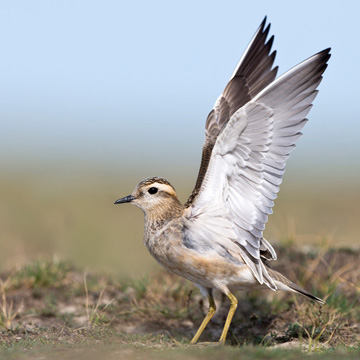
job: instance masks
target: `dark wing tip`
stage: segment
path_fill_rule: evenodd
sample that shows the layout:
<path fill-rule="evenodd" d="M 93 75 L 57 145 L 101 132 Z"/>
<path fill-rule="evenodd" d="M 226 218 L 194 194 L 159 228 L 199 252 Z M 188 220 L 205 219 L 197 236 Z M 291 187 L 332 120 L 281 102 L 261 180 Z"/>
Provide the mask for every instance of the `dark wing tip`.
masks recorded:
<path fill-rule="evenodd" d="M 269 53 L 270 51 L 274 41 L 275 36 L 273 34 L 266 43 L 265 45 L 269 47 Z"/>
<path fill-rule="evenodd" d="M 260 28 L 264 29 L 267 19 L 267 15 L 265 15 L 260 25 Z"/>
<path fill-rule="evenodd" d="M 270 22 L 265 29 L 265 30 L 262 31 L 262 35 L 266 38 L 268 36 L 271 26 Z"/>
<path fill-rule="evenodd" d="M 330 58 L 332 54 L 330 54 L 331 48 L 329 48 L 331 47 L 327 48 L 315 54 L 314 56 L 320 57 L 320 61 L 326 63 Z"/>
<path fill-rule="evenodd" d="M 316 59 L 319 67 L 318 68 L 319 73 L 322 75 L 328 66 L 328 60 L 329 60 L 331 56 L 330 52 L 331 48 L 327 48 L 317 53 L 310 58 Z"/>
<path fill-rule="evenodd" d="M 319 52 L 319 53 L 328 54 L 330 55 L 328 56 L 331 56 L 330 51 L 331 51 L 331 47 L 329 47 L 325 49 Z"/>

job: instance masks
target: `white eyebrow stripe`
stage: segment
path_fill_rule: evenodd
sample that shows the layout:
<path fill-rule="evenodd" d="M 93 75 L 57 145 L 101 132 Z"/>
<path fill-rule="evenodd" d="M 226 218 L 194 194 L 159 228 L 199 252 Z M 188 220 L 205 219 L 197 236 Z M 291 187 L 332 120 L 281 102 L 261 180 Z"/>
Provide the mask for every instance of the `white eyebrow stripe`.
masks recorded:
<path fill-rule="evenodd" d="M 176 193 L 174 189 L 170 186 L 166 184 L 155 182 L 154 183 L 148 186 L 148 189 L 152 188 L 150 187 L 155 187 L 162 191 L 166 192 L 174 196 L 176 196 Z"/>

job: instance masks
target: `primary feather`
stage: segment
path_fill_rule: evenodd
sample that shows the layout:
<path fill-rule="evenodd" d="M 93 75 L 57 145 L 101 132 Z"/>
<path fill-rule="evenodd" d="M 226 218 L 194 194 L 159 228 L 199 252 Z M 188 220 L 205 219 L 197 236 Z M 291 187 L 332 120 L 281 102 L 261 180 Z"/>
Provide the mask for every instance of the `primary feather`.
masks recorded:
<path fill-rule="evenodd" d="M 270 24 L 265 28 L 266 16 L 252 39 L 236 67 L 226 87 L 215 103 L 214 109 L 210 112 L 207 118 L 205 128 L 205 142 L 203 147 L 202 158 L 199 173 L 195 187 L 185 205 L 187 207 L 191 206 L 198 194 L 209 164 L 212 151 L 218 136 L 230 119 L 234 112 L 253 98 L 264 88 L 275 79 L 278 67 L 272 68 L 276 54 L 276 50 L 271 53 L 271 49 L 274 39 L 273 35 L 267 42 L 267 38 L 270 28 Z"/>

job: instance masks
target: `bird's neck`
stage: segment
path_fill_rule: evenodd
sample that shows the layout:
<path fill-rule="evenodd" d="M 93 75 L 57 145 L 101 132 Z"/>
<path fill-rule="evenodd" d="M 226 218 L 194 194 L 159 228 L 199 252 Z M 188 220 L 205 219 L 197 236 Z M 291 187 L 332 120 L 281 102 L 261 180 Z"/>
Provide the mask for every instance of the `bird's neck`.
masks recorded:
<path fill-rule="evenodd" d="M 160 230 L 170 221 L 180 218 L 183 214 L 185 207 L 180 203 L 178 199 L 173 199 L 173 201 L 149 210 L 144 211 L 145 217 L 145 237 L 153 236 Z"/>
<path fill-rule="evenodd" d="M 182 215 L 184 208 L 184 206 L 177 199 L 173 199 L 172 201 L 162 205 L 155 207 L 157 208 L 150 209 L 145 212 L 145 218 L 147 222 L 158 222 L 163 223 L 168 221 L 174 218 L 176 218 Z"/>

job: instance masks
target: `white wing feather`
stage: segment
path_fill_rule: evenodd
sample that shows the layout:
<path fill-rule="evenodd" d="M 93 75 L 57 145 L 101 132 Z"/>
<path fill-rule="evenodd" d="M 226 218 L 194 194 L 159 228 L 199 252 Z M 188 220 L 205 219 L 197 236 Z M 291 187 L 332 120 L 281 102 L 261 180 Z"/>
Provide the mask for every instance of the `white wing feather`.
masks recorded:
<path fill-rule="evenodd" d="M 289 153 L 294 149 L 296 140 L 302 135 L 300 131 L 307 121 L 306 117 L 317 94 L 317 87 L 321 81 L 329 56 L 329 48 L 304 61 L 271 83 L 255 97 L 235 112 L 217 139 L 211 155 L 209 166 L 201 186 L 199 194 L 192 205 L 189 220 L 191 230 L 206 228 L 212 233 L 211 239 L 213 246 L 217 241 L 223 245 L 227 244 L 234 251 L 234 244 L 260 283 L 264 283 L 276 290 L 276 286 L 268 274 L 260 257 L 261 246 L 266 246 L 276 259 L 276 254 L 269 243 L 263 238 L 263 231 L 281 183 Z M 221 219 L 227 218 L 226 224 Z"/>

